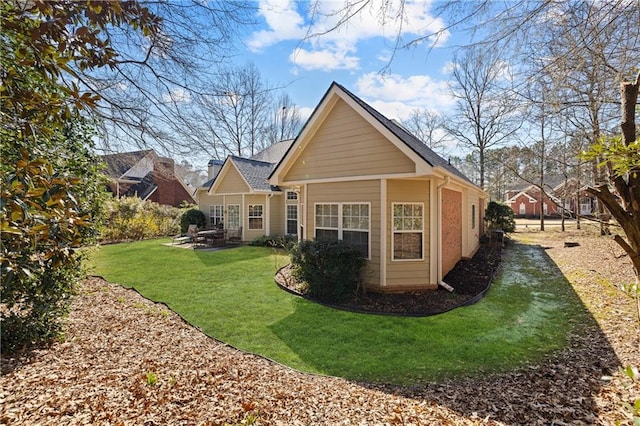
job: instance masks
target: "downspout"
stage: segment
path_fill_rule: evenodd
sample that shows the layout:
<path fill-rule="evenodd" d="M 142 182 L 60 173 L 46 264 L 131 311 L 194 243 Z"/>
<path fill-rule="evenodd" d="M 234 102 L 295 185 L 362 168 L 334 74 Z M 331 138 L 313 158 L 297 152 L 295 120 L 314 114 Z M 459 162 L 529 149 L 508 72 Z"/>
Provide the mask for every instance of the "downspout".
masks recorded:
<path fill-rule="evenodd" d="M 441 195 L 441 189 L 445 186 L 449 184 L 450 180 L 449 176 L 447 174 L 443 183 L 437 185 L 437 190 L 436 195 L 438 198 L 438 204 L 439 208 L 437 212 L 437 228 L 438 232 L 437 239 L 437 249 L 436 253 L 437 257 L 437 270 L 438 284 L 450 292 L 454 291 L 453 287 L 443 281 L 442 276 L 441 256 L 442 246 L 442 215 L 441 208 L 442 204 Z"/>
<path fill-rule="evenodd" d="M 271 198 L 272 198 L 274 194 L 270 192 L 267 196 L 266 204 L 268 204 L 264 207 L 266 208 L 265 214 L 266 218 L 266 223 L 265 232 L 267 236 L 271 236 L 271 213 L 270 215 L 271 209 Z"/>

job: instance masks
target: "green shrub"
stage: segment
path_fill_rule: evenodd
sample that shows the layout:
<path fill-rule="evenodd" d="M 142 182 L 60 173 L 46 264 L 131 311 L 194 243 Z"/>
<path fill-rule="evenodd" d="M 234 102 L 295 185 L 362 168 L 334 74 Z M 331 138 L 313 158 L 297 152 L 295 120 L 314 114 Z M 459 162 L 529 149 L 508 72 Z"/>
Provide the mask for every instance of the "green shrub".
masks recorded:
<path fill-rule="evenodd" d="M 180 230 L 179 219 L 184 211 L 174 207 L 163 205 L 136 197 L 123 197 L 119 199 L 113 198 L 107 202 L 107 218 L 101 236 L 102 241 L 111 242 L 142 239 L 172 235 L 178 234 Z"/>
<path fill-rule="evenodd" d="M 181 231 L 183 234 L 187 232 L 189 225 L 193 224 L 197 225 L 198 229 L 202 229 L 206 228 L 206 218 L 204 213 L 196 208 L 192 208 L 186 211 L 185 211 L 181 218 L 180 223 Z"/>
<path fill-rule="evenodd" d="M 297 243 L 297 236 L 293 235 L 275 236 L 268 236 L 264 235 L 256 238 L 249 245 L 255 246 L 259 246 L 279 248 L 289 251 L 291 251 Z"/>
<path fill-rule="evenodd" d="M 297 279 L 305 282 L 309 285 L 310 295 L 323 301 L 332 302 L 338 302 L 344 300 L 346 296 L 356 291 L 361 275 L 361 271 L 365 264 L 365 260 L 361 255 L 360 250 L 343 241 L 313 240 L 315 241 L 304 240 L 292 248 L 292 275 Z"/>
<path fill-rule="evenodd" d="M 485 212 L 485 220 L 487 221 L 489 229 L 501 229 L 507 233 L 515 231 L 516 227 L 513 210 L 506 204 L 490 201 Z"/>

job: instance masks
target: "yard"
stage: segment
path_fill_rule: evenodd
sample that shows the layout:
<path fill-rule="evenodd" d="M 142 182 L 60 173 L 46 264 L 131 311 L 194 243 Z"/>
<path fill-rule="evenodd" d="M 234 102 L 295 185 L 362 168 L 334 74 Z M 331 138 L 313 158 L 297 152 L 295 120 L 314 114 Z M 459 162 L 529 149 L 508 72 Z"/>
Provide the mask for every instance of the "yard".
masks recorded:
<path fill-rule="evenodd" d="M 96 260 L 97 268 L 110 281 L 133 286 L 148 298 L 100 279 L 87 280 L 74 303 L 65 339 L 48 350 L 35 351 L 28 360 L 6 360 L 3 364 L 0 423 L 32 421 L 39 424 L 125 422 L 158 424 L 247 423 L 257 418 L 257 424 L 418 424 L 427 423 L 492 424 L 572 422 L 612 424 L 617 420 L 631 422 L 621 403 L 640 393 L 640 386 L 624 378 L 617 368 L 640 360 L 640 340 L 631 300 L 613 287 L 614 283 L 632 280 L 632 271 L 614 242 L 582 231 L 517 233 L 516 237 L 524 243 L 508 251 L 503 270 L 486 299 L 476 305 L 428 318 L 401 318 L 354 314 L 325 308 L 280 291 L 273 283 L 273 272 L 286 261 L 263 248 L 246 248 L 215 252 L 197 252 L 161 246 L 157 241 L 104 247 Z M 225 343 L 275 360 L 299 370 L 344 378 L 304 373 L 230 347 Z M 579 247 L 563 248 L 565 239 L 581 243 Z M 169 302 L 171 310 L 147 299 Z M 597 251 L 605 260 L 589 261 Z M 546 277 L 534 286 L 530 277 Z"/>

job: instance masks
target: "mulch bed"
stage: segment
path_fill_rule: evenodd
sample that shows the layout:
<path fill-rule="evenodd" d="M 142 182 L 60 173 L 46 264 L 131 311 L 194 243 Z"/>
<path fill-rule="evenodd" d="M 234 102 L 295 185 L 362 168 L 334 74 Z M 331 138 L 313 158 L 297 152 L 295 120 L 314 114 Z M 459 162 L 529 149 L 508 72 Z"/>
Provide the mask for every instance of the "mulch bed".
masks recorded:
<path fill-rule="evenodd" d="M 161 304 L 151 302 L 133 291 L 95 277 L 85 282 L 73 302 L 63 340 L 13 359 L 3 356 L 0 380 L 0 425 L 82 425 L 86 424 L 117 425 L 422 425 L 438 424 L 455 425 L 634 425 L 626 406 L 640 396 L 640 380 L 632 381 L 619 370 L 619 366 L 638 365 L 640 358 L 640 328 L 635 318 L 635 303 L 615 287 L 634 279 L 630 261 L 613 241 L 582 232 L 561 234 L 545 232 L 520 235 L 530 243 L 542 244 L 594 318 L 581 332 L 570 336 L 566 347 L 535 364 L 495 375 L 407 387 L 365 384 L 337 378 L 300 373 L 259 356 L 247 354 L 207 336 Z M 563 245 L 565 240 L 580 242 L 580 246 L 566 249 Z M 148 379 L 154 376 L 158 380 L 151 385 Z"/>
<path fill-rule="evenodd" d="M 487 243 L 483 243 L 471 259 L 460 261 L 442 280 L 454 288 L 454 292 L 450 292 L 442 287 L 435 290 L 415 291 L 404 293 L 384 293 L 370 292 L 351 295 L 347 300 L 330 305 L 336 308 L 359 312 L 392 315 L 419 316 L 427 316 L 445 312 L 455 308 L 476 302 L 480 299 L 488 289 L 494 277 L 501 259 L 503 245 Z M 285 266 L 275 278 L 279 286 L 293 293 L 306 297 L 300 290 L 302 286 L 291 278 L 289 269 Z"/>

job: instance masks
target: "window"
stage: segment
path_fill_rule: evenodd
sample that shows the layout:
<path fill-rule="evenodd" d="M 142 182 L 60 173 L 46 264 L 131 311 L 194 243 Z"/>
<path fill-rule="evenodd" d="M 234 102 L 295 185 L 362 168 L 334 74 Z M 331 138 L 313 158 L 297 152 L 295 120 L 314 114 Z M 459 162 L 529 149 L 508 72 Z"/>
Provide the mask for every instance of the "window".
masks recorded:
<path fill-rule="evenodd" d="M 211 227 L 215 227 L 219 224 L 224 222 L 224 210 L 222 205 L 210 205 L 209 212 L 209 223 Z"/>
<path fill-rule="evenodd" d="M 472 230 L 473 229 L 475 229 L 476 225 L 476 208 L 475 204 L 472 204 L 471 219 Z"/>
<path fill-rule="evenodd" d="M 286 205 L 286 233 L 290 235 L 297 235 L 298 219 L 298 205 Z"/>
<path fill-rule="evenodd" d="M 526 213 L 526 207 L 524 203 L 522 201 L 519 206 L 519 214 L 521 215 L 525 215 Z"/>
<path fill-rule="evenodd" d="M 298 195 L 296 192 L 292 191 L 287 191 L 286 194 L 286 199 L 289 200 L 296 200 L 298 199 Z"/>
<path fill-rule="evenodd" d="M 344 240 L 359 248 L 363 257 L 369 259 L 370 208 L 369 204 L 361 203 L 336 203 L 334 204 L 316 204 L 315 209 L 316 235 L 316 239 Z"/>
<path fill-rule="evenodd" d="M 251 203 L 248 207 L 248 225 L 249 229 L 254 230 L 259 230 L 263 229 L 263 205 L 251 205 Z"/>
<path fill-rule="evenodd" d="M 423 260 L 423 240 L 424 224 L 423 215 L 424 205 L 421 203 L 394 203 L 392 207 L 393 209 L 393 260 Z"/>
<path fill-rule="evenodd" d="M 226 227 L 230 229 L 240 229 L 240 205 L 227 205 L 227 220 Z"/>

